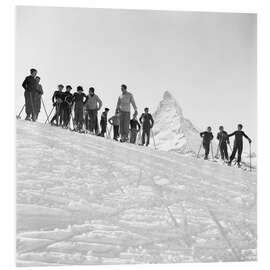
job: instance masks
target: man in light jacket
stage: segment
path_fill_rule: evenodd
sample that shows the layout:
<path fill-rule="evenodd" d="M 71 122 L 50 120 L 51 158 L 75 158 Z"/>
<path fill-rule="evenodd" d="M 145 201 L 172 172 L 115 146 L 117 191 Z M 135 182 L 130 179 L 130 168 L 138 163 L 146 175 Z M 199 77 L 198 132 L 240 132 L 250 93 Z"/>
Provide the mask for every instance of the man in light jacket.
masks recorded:
<path fill-rule="evenodd" d="M 89 123 L 89 127 L 90 133 L 94 133 L 94 131 L 96 127 L 97 116 L 97 112 L 101 109 L 102 105 L 102 101 L 101 100 L 95 93 L 95 89 L 92 87 L 90 87 L 89 90 L 89 94 L 86 99 L 84 105 L 85 103 L 86 110 L 88 117 Z"/>
<path fill-rule="evenodd" d="M 134 111 L 134 115 L 137 116 L 138 112 L 137 113 L 137 108 L 133 95 L 129 92 L 127 90 L 127 86 L 123 84 L 121 87 L 122 95 L 119 96 L 117 104 L 116 111 L 117 113 L 119 110 L 120 116 L 120 133 L 121 137 L 120 142 L 126 142 L 128 139 L 129 130 L 130 116 L 130 104 L 132 104 Z"/>

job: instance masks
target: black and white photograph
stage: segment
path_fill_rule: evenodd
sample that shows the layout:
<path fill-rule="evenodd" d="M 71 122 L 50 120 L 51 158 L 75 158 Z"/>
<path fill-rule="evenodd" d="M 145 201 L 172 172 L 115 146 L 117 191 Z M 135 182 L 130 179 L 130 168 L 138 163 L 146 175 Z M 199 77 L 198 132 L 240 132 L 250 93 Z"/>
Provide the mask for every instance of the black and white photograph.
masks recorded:
<path fill-rule="evenodd" d="M 257 13 L 251 13 L 120 9 L 30 6 L 15 6 L 15 111 L 14 115 L 16 138 L 16 267 L 101 265 L 200 263 L 257 261 L 257 53 Z"/>

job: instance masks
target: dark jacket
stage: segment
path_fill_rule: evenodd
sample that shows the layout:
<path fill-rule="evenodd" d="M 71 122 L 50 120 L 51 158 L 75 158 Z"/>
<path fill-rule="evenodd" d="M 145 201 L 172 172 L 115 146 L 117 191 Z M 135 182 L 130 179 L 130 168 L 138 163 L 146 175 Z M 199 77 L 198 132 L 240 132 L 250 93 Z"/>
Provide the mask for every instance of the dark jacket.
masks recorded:
<path fill-rule="evenodd" d="M 101 115 L 100 125 L 104 125 L 102 126 L 107 125 L 107 113 L 105 112 L 104 111 Z"/>
<path fill-rule="evenodd" d="M 131 119 L 130 122 L 130 127 L 131 129 L 135 129 L 139 132 L 141 127 L 139 123 L 136 119 Z"/>
<path fill-rule="evenodd" d="M 224 143 L 228 143 L 228 144 L 230 143 L 228 135 L 226 131 L 221 131 L 217 133 L 217 138 L 219 141 L 219 143 L 220 145 Z"/>
<path fill-rule="evenodd" d="M 139 119 L 139 120 L 142 125 L 143 129 L 148 129 L 153 127 L 154 123 L 154 121 L 152 115 L 149 113 L 145 114 L 147 113 L 143 113 Z"/>
<path fill-rule="evenodd" d="M 83 105 L 85 101 L 84 99 L 86 99 L 86 95 L 84 93 L 80 93 L 76 92 L 73 94 L 73 102 L 75 102 L 75 105 Z"/>
<path fill-rule="evenodd" d="M 71 93 L 67 91 L 63 93 L 63 96 L 64 104 L 67 105 L 71 106 L 73 103 L 73 94 L 71 94 Z"/>
<path fill-rule="evenodd" d="M 209 144 L 212 139 L 214 138 L 212 132 L 204 131 L 206 132 L 201 132 L 200 135 L 203 139 L 203 143 L 205 144 Z"/>
<path fill-rule="evenodd" d="M 22 84 L 22 87 L 26 90 L 24 91 L 29 91 L 33 92 L 36 91 L 37 87 L 38 84 L 36 80 L 33 76 L 30 75 L 26 77 Z"/>
<path fill-rule="evenodd" d="M 64 99 L 64 92 L 62 92 L 58 90 L 56 91 L 55 91 L 52 97 L 52 100 L 53 104 L 58 103 L 63 103 Z"/>
<path fill-rule="evenodd" d="M 250 141 L 251 143 L 251 139 L 242 131 L 238 131 L 238 130 L 228 135 L 228 137 L 235 136 L 234 144 L 236 145 L 237 144 L 243 144 L 243 137 L 244 137 Z"/>

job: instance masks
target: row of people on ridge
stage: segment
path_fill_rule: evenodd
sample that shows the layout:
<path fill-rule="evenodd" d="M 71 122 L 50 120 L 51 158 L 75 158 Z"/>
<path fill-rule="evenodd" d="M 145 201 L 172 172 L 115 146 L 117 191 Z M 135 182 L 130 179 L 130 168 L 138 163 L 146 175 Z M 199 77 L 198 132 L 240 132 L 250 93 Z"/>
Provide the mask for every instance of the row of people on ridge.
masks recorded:
<path fill-rule="evenodd" d="M 237 165 L 240 166 L 241 161 L 241 157 L 243 149 L 243 137 L 245 137 L 248 141 L 250 143 L 252 142 L 250 138 L 242 131 L 243 127 L 243 125 L 238 123 L 237 130 L 230 134 L 229 134 L 225 131 L 223 126 L 219 126 L 219 131 L 217 135 L 217 139 L 219 142 L 218 146 L 218 150 L 220 153 L 222 160 L 227 161 L 230 166 L 235 157 L 236 153 L 238 153 L 237 161 Z M 208 159 L 208 157 L 210 150 L 210 144 L 214 137 L 212 131 L 211 127 L 208 127 L 206 131 L 200 133 L 200 136 L 203 138 L 202 141 L 203 148 L 205 149 L 205 154 L 204 159 Z M 228 155 L 227 144 L 230 145 L 230 140 L 228 138 L 232 136 L 236 136 L 235 137 L 234 143 L 230 159 Z"/>

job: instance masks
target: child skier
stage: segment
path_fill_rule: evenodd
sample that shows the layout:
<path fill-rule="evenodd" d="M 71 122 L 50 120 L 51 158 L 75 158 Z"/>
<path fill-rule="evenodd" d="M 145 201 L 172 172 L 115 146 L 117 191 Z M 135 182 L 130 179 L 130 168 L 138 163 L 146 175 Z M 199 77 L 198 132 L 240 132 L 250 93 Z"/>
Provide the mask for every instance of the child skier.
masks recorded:
<path fill-rule="evenodd" d="M 208 158 L 209 153 L 210 149 L 210 144 L 213 138 L 213 135 L 211 131 L 211 128 L 210 125 L 207 129 L 207 131 L 201 132 L 200 135 L 203 139 L 203 146 L 205 150 L 205 155 L 204 159 L 207 160 Z"/>
<path fill-rule="evenodd" d="M 220 152 L 221 155 L 221 159 L 224 160 L 228 161 L 228 157 L 227 144 L 230 144 L 229 138 L 227 132 L 225 131 L 223 126 L 220 126 L 219 129 L 219 131 L 217 135 L 217 139 L 219 142 L 218 148 Z"/>
<path fill-rule="evenodd" d="M 133 115 L 133 117 L 130 121 L 130 143 L 134 144 L 136 143 L 137 135 L 140 132 L 141 126 L 136 118 L 136 115 Z"/>
<path fill-rule="evenodd" d="M 238 152 L 237 164 L 239 168 L 240 167 L 241 161 L 241 156 L 243 148 L 243 137 L 245 137 L 249 142 L 250 143 L 252 142 L 250 138 L 242 131 L 243 126 L 242 124 L 238 124 L 237 129 L 236 131 L 228 135 L 228 137 L 235 136 L 234 144 L 232 153 L 230 157 L 230 161 L 229 161 L 228 165 L 231 165 L 232 160 L 235 158 L 236 152 Z"/>
<path fill-rule="evenodd" d="M 110 109 L 106 108 L 105 109 L 101 116 L 100 124 L 101 128 L 101 132 L 100 132 L 99 136 L 104 137 L 105 132 L 106 134 L 107 126 L 107 117 L 109 110 Z"/>
<path fill-rule="evenodd" d="M 74 108 L 75 119 L 76 131 L 81 131 L 81 130 L 83 126 L 83 108 L 86 97 L 86 96 L 83 92 L 83 88 L 82 86 L 78 86 L 77 88 L 77 92 L 75 92 L 73 96 Z"/>
<path fill-rule="evenodd" d="M 108 121 L 113 127 L 113 139 L 117 141 L 118 141 L 119 135 L 120 118 L 120 115 L 118 111 L 115 114 L 115 115 L 108 119 Z"/>
<path fill-rule="evenodd" d="M 63 109 L 62 104 L 64 100 L 63 92 L 62 91 L 64 87 L 62 84 L 59 84 L 58 86 L 58 90 L 54 92 L 54 93 L 52 97 L 53 106 L 55 106 L 56 107 L 55 114 L 51 120 L 51 122 L 50 120 L 51 125 L 55 125 L 55 120 L 56 122 L 56 126 L 61 125 L 63 118 Z"/>
<path fill-rule="evenodd" d="M 145 136 L 147 136 L 146 146 L 148 146 L 150 142 L 150 131 L 154 124 L 154 121 L 152 116 L 149 112 L 149 108 L 145 108 L 144 111 L 144 112 L 139 119 L 139 120 L 142 125 L 142 141 L 141 145 L 144 145 L 145 143 Z"/>
<path fill-rule="evenodd" d="M 72 88 L 70 85 L 67 85 L 66 88 L 66 90 L 63 95 L 64 100 L 63 103 L 63 127 L 66 128 L 68 127 L 69 122 L 71 113 L 71 109 L 73 100 L 73 96 L 70 92 Z"/>

